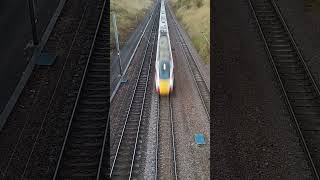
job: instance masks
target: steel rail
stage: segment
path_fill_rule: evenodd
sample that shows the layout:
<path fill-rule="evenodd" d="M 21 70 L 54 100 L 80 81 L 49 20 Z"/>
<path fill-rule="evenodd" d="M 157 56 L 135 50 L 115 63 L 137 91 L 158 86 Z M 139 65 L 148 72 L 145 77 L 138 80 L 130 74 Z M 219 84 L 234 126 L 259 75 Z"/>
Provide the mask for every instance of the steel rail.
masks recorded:
<path fill-rule="evenodd" d="M 169 110 L 168 114 L 169 112 L 170 129 L 171 130 L 170 132 L 172 151 L 173 175 L 175 180 L 179 179 L 178 178 L 177 169 L 176 152 L 175 139 L 174 130 L 173 111 L 172 101 L 170 100 L 173 99 L 169 96 L 170 97 L 165 97 L 163 98 L 168 98 Z M 156 144 L 157 144 L 156 148 L 155 167 L 155 179 L 157 180 L 159 175 L 158 170 L 158 159 L 161 159 L 157 156 L 159 156 L 159 147 L 158 149 L 159 143 L 159 135 L 160 131 L 159 130 L 160 124 L 159 122 L 161 118 L 160 117 L 161 105 L 160 103 L 161 99 L 159 95 L 158 97 L 158 116 L 157 127 L 156 132 L 157 130 L 156 137 Z"/>
<path fill-rule="evenodd" d="M 148 38 L 148 42 L 144 52 L 143 59 L 140 68 L 139 72 L 139 76 L 136 81 L 134 89 L 134 92 L 130 102 L 129 109 L 126 115 L 126 118 L 125 123 L 123 127 L 120 139 L 117 148 L 116 154 L 113 161 L 109 177 L 111 178 L 112 177 L 115 166 L 116 161 L 119 154 L 119 150 L 122 143 L 122 141 L 124 137 L 124 133 L 126 129 L 126 127 L 128 123 L 129 116 L 133 106 L 133 101 L 136 96 L 137 92 L 138 83 L 141 75 L 142 73 L 143 66 L 146 60 L 146 58 L 149 46 L 151 46 L 151 51 L 149 66 L 147 75 L 148 74 L 143 94 L 142 105 L 139 117 L 139 122 L 136 139 L 135 141 L 135 145 L 132 159 L 131 164 L 129 175 L 129 179 L 131 178 L 133 162 L 134 162 L 134 158 L 135 154 L 137 139 L 138 139 L 139 131 L 142 115 L 143 108 L 145 99 L 146 89 L 148 84 L 151 65 L 151 59 L 153 54 L 154 42 L 156 39 L 153 30 L 158 28 L 157 27 L 157 19 L 156 17 L 153 21 L 153 26 Z M 153 40 L 154 40 L 151 44 L 150 40 L 154 37 Z M 158 6 L 157 9 L 159 9 Z"/>
<path fill-rule="evenodd" d="M 175 141 L 174 128 L 173 113 L 173 108 L 172 104 L 171 97 L 169 97 L 170 109 L 170 114 L 171 130 L 172 141 L 173 153 L 174 168 L 174 172 L 175 180 L 177 180 L 178 179 L 177 168 L 176 150 Z"/>
<path fill-rule="evenodd" d="M 69 134 L 71 127 L 72 122 L 74 118 L 75 112 L 78 106 L 78 102 L 83 88 L 84 83 L 87 73 L 87 71 L 91 58 L 94 48 L 94 47 L 98 32 L 99 31 L 102 20 L 103 14 L 106 9 L 105 7 L 106 3 L 106 0 L 104 0 L 99 19 L 93 40 L 90 50 L 86 65 L 84 71 L 80 86 L 80 87 L 77 94 L 76 101 L 75 101 L 71 117 L 70 118 L 67 131 L 64 140 L 63 145 L 61 149 L 59 157 L 55 171 L 53 179 L 55 180 L 57 178 L 58 172 L 60 165 L 62 157 L 66 144 Z"/>
<path fill-rule="evenodd" d="M 109 131 L 108 128 L 109 130 L 110 117 L 108 113 L 108 117 L 107 124 L 105 130 L 103 142 L 102 149 L 101 151 L 99 163 L 98 170 L 96 178 L 96 180 L 99 180 L 100 178 L 101 171 L 103 160 L 105 153 L 104 155 L 104 151 L 106 144 Z"/>
<path fill-rule="evenodd" d="M 297 119 L 294 112 L 287 94 L 279 72 L 277 68 L 270 49 L 265 36 L 263 32 L 261 24 L 258 18 L 254 8 L 252 4 L 251 0 L 248 0 L 250 7 L 254 16 L 255 21 L 256 20 L 259 31 L 265 45 L 266 50 L 273 67 L 273 69 L 281 86 L 281 89 L 285 97 L 285 101 L 289 108 L 289 111 L 291 116 L 294 120 L 295 125 L 299 134 L 300 139 L 302 142 L 303 147 L 306 153 L 308 158 L 311 165 L 311 167 L 316 178 L 319 179 L 319 175 L 318 174 L 312 158 L 310 152 L 306 143 L 302 132 Z M 282 23 L 284 23 L 283 20 Z M 287 31 L 288 33 L 288 28 Z"/>
<path fill-rule="evenodd" d="M 155 156 L 155 180 L 157 180 L 158 174 L 158 168 L 157 170 L 158 164 L 158 152 L 159 136 L 159 125 L 160 109 L 160 96 L 156 96 L 157 98 L 157 106 L 158 104 L 157 111 L 157 119 L 158 119 L 156 123 L 156 142 L 155 153 L 156 151 Z"/>

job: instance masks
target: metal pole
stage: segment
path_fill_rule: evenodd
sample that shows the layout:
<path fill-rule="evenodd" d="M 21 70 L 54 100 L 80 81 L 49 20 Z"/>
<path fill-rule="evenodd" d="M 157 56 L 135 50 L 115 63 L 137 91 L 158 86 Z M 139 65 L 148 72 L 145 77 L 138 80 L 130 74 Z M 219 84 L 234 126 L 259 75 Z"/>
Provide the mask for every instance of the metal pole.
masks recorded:
<path fill-rule="evenodd" d="M 37 31 L 36 24 L 35 13 L 34 4 L 34 0 L 28 0 L 29 4 L 29 10 L 30 18 L 32 29 L 33 37 L 33 41 L 34 45 L 38 45 L 39 41 L 38 42 Z"/>
<path fill-rule="evenodd" d="M 116 23 L 116 17 L 114 13 L 113 15 L 113 24 L 115 35 L 116 45 L 118 53 L 116 54 L 118 54 L 119 62 L 118 61 L 120 72 L 120 76 L 122 76 L 122 72 L 121 61 L 120 51 L 118 37 L 118 33 Z"/>

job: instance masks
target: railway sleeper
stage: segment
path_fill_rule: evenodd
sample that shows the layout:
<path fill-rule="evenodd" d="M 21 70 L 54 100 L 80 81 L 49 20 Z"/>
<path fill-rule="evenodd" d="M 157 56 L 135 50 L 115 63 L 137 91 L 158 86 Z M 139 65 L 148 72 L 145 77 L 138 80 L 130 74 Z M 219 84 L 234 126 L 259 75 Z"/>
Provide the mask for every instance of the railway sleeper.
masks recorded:
<path fill-rule="evenodd" d="M 302 88 L 298 88 L 294 89 L 295 88 L 289 89 L 288 88 L 287 93 L 309 93 L 307 94 L 315 92 L 310 88 L 307 88 L 301 87 Z"/>
<path fill-rule="evenodd" d="M 283 24 L 281 22 L 277 21 L 271 21 L 273 22 L 267 21 L 263 21 L 259 23 L 263 26 L 270 26 L 277 25 L 281 26 Z"/>
<path fill-rule="evenodd" d="M 306 107 L 306 108 L 308 107 L 312 107 L 320 109 L 320 103 L 317 103 L 313 101 L 309 102 L 311 101 L 302 102 L 300 103 L 297 101 L 293 103 L 293 108 L 297 108 L 295 107 L 299 108 Z"/>
<path fill-rule="evenodd" d="M 131 121 L 129 125 L 128 123 L 130 122 L 127 122 L 125 133 L 128 134 L 133 135 L 131 134 L 136 134 L 138 130 L 138 123 L 139 125 L 138 121 L 133 123 Z"/>
<path fill-rule="evenodd" d="M 105 105 L 109 102 L 105 101 L 104 101 L 97 99 L 87 99 L 83 100 L 80 100 L 80 104 L 87 105 L 92 105 L 96 106 L 101 105 Z"/>
<path fill-rule="evenodd" d="M 312 85 L 310 81 L 306 78 L 307 79 L 295 79 L 291 78 L 293 79 L 286 78 L 282 78 L 286 81 L 284 82 L 287 86 L 287 84 L 294 84 L 303 86 L 307 86 Z"/>
<path fill-rule="evenodd" d="M 107 41 L 107 39 L 102 39 L 104 40 L 98 39 L 96 39 L 94 46 L 94 51 L 92 52 L 96 53 L 96 52 L 100 53 L 104 52 L 103 53 L 107 54 L 106 51 L 97 51 L 96 48 L 106 47 Z"/>
<path fill-rule="evenodd" d="M 273 58 L 274 57 L 285 57 L 287 58 L 283 58 L 284 59 L 289 59 L 289 57 L 296 57 L 296 53 L 295 55 L 294 51 L 289 51 L 288 49 L 288 51 L 277 49 L 279 50 L 277 50 L 273 48 L 270 49 L 272 53 Z M 282 58 L 279 58 L 276 60 L 274 61 L 277 62 L 289 62 L 288 60 L 284 60 L 282 61 Z M 297 58 L 291 58 L 291 62 L 292 61 L 296 62 L 296 64 L 300 64 L 300 63 Z"/>
<path fill-rule="evenodd" d="M 313 106 L 307 107 L 298 106 L 300 107 L 295 107 L 293 108 L 296 113 L 299 114 L 314 114 L 319 116 L 320 117 L 319 109 L 319 105 L 318 107 Z M 317 122 L 316 120 L 316 122 L 320 124 L 320 122 Z"/>
<path fill-rule="evenodd" d="M 311 94 L 307 96 L 305 95 L 301 96 L 297 96 L 299 95 L 295 93 L 296 94 L 291 94 L 287 93 L 289 94 L 289 99 L 292 100 L 292 99 L 295 100 L 311 100 L 315 99 L 315 96 Z"/>
<path fill-rule="evenodd" d="M 310 132 L 310 131 L 315 133 L 319 133 L 320 131 L 320 124 L 318 123 L 313 123 L 305 124 L 305 122 L 300 124 L 299 122 L 299 125 L 302 130 L 303 134 L 307 133 L 305 132 Z M 311 140 L 310 137 L 309 138 L 306 138 L 306 141 Z M 314 153 L 316 149 L 312 148 L 312 150 Z M 310 143 L 308 143 L 309 145 L 310 147 Z M 311 138 L 315 138 L 313 137 L 311 137 Z M 312 121 L 315 122 L 317 121 Z M 317 146 L 316 148 L 318 148 Z"/>
<path fill-rule="evenodd" d="M 89 177 L 93 178 L 97 175 L 95 173 L 95 175 L 92 173 L 88 173 L 81 171 L 82 172 L 75 171 L 77 172 L 72 174 L 74 175 L 70 176 L 62 176 L 66 179 L 72 179 L 76 177 L 80 177 L 78 178 L 85 177 Z"/>
<path fill-rule="evenodd" d="M 279 73 L 282 74 L 290 74 L 294 75 L 303 74 L 306 72 L 302 69 L 300 68 L 296 69 L 298 68 L 288 68 L 282 67 L 278 65 L 276 65 Z M 285 79 L 285 77 L 281 77 L 281 79 Z"/>
<path fill-rule="evenodd" d="M 275 17 L 275 14 L 271 11 L 256 11 L 257 16 L 260 17 Z"/>
<path fill-rule="evenodd" d="M 277 43 L 282 42 L 283 44 L 285 44 L 283 43 L 288 44 L 289 40 L 287 36 L 282 34 L 269 34 L 269 36 L 265 37 L 269 40 L 269 44 L 273 44 L 272 40 L 273 41 L 275 41 Z"/>
<path fill-rule="evenodd" d="M 304 75 L 302 74 L 299 75 L 295 74 L 282 74 L 283 79 L 285 79 L 287 81 L 297 81 L 295 80 L 300 81 L 304 81 L 309 79 Z"/>
<path fill-rule="evenodd" d="M 65 155 L 66 158 L 70 157 L 74 157 L 76 154 L 76 157 L 89 157 L 91 159 L 90 157 L 95 157 L 100 156 L 101 151 L 95 147 L 93 148 L 91 148 L 90 151 L 85 151 L 81 149 L 73 149 L 65 152 L 66 154 L 65 153 L 66 157 Z"/>
<path fill-rule="evenodd" d="M 88 118 L 89 119 L 82 119 L 76 118 L 77 122 L 74 125 L 75 128 L 84 129 L 89 129 L 87 130 L 94 129 L 95 131 L 99 130 L 102 131 L 106 130 L 102 128 L 105 128 L 106 124 L 106 119 L 100 120 L 100 121 Z"/>
<path fill-rule="evenodd" d="M 92 177 L 91 175 L 84 172 L 79 173 L 78 171 L 74 170 L 72 170 L 71 168 L 70 173 L 65 174 L 67 173 L 62 174 L 59 176 L 57 177 L 63 177 L 65 179 L 72 179 L 76 177 Z"/>
<path fill-rule="evenodd" d="M 96 122 L 92 122 L 91 120 L 87 120 L 91 122 L 90 126 L 88 126 L 88 122 L 85 121 L 79 122 L 78 123 L 74 125 L 74 127 L 81 130 L 82 129 L 84 130 L 89 129 L 90 131 L 95 130 L 100 130 L 104 131 L 105 125 L 105 124 L 98 123 Z"/>
<path fill-rule="evenodd" d="M 80 115 L 78 115 L 76 116 L 77 120 L 82 121 L 87 121 L 89 118 L 91 122 L 95 121 L 99 121 L 106 120 L 107 118 L 107 116 L 105 115 L 99 115 L 98 117 L 97 113 L 94 117 L 82 114 Z"/>
<path fill-rule="evenodd" d="M 130 159 L 132 157 L 134 148 L 134 140 L 133 138 L 129 144 L 129 142 L 125 143 L 120 143 L 123 145 L 119 148 L 118 153 L 117 161 L 121 164 L 124 162 L 128 161 L 128 159 Z"/>
<path fill-rule="evenodd" d="M 87 83 L 85 85 L 87 90 L 88 89 L 101 89 L 102 91 L 102 89 L 106 91 L 104 93 L 108 92 L 107 91 L 108 86 L 109 88 L 109 84 L 107 83 L 102 83 L 98 85 L 96 84 L 91 84 Z"/>
<path fill-rule="evenodd" d="M 102 142 L 103 136 L 97 136 L 97 138 L 83 138 L 87 141 L 81 140 L 81 138 L 80 137 L 76 138 L 72 137 L 71 139 L 75 141 L 76 142 L 71 141 L 73 142 L 67 147 L 73 148 L 69 150 L 80 148 L 84 151 L 82 152 L 90 151 L 94 151 L 101 146 L 102 146 Z"/>
<path fill-rule="evenodd" d="M 291 63 L 300 64 L 298 60 L 294 58 L 284 58 L 280 59 L 275 59 L 275 62 L 278 63 Z"/>
<path fill-rule="evenodd" d="M 296 56 L 296 51 L 294 49 L 290 48 L 271 48 L 271 50 L 275 55 L 280 53 L 283 54 L 281 53 L 295 54 Z"/>
<path fill-rule="evenodd" d="M 284 35 L 286 32 L 282 29 L 272 29 L 270 30 L 265 32 L 266 37 L 270 37 L 276 35 Z M 285 36 L 280 36 L 283 37 Z"/>
<path fill-rule="evenodd" d="M 101 63 L 105 62 L 106 60 L 107 62 L 108 57 L 106 56 L 98 56 L 96 55 L 91 57 L 91 61 L 90 64 Z"/>
<path fill-rule="evenodd" d="M 282 44 L 286 44 L 290 43 L 290 40 L 286 38 L 285 39 L 273 38 L 266 37 L 266 41 L 268 42 L 268 46 L 270 46 L 270 44 L 275 44 L 279 43 Z"/>
<path fill-rule="evenodd" d="M 104 72 L 108 72 L 110 71 L 106 68 L 104 68 L 100 66 L 96 67 L 90 67 L 89 69 L 89 73 L 99 73 Z"/>
<path fill-rule="evenodd" d="M 280 26 L 275 25 L 271 26 L 267 26 L 263 27 L 263 32 L 266 33 L 267 36 L 268 34 L 267 38 L 272 37 L 287 37 L 287 34 L 285 33 L 273 33 L 271 32 L 278 31 L 283 31 L 283 28 Z"/>
<path fill-rule="evenodd" d="M 84 141 L 80 139 L 83 139 L 90 140 L 91 138 L 98 139 L 96 138 L 100 139 L 104 137 L 104 130 L 105 126 L 103 126 L 105 125 L 101 126 L 100 131 L 99 133 L 99 129 L 95 128 L 88 128 L 80 129 L 74 132 L 73 131 L 71 137 L 73 140 L 78 139 L 81 141 Z M 82 131 L 79 131 L 80 130 Z M 74 138 L 76 139 L 73 139 Z"/>
<path fill-rule="evenodd" d="M 118 167 L 114 167 L 113 174 L 112 172 L 112 177 L 118 176 L 122 177 L 126 177 L 130 175 L 129 174 L 127 171 L 128 170 L 123 170 L 128 168 L 129 167 L 124 167 L 122 168 Z"/>
<path fill-rule="evenodd" d="M 278 18 L 274 16 L 272 17 L 257 16 L 260 22 L 271 22 L 269 21 L 273 22 L 271 21 L 277 22 L 278 20 Z"/>
<path fill-rule="evenodd" d="M 127 126 L 126 129 L 127 131 L 134 132 L 138 130 L 137 123 L 136 124 L 130 127 L 131 126 Z"/>
<path fill-rule="evenodd" d="M 83 93 L 82 96 L 84 98 L 101 98 L 102 99 L 108 97 L 107 94 L 93 94 Z"/>
<path fill-rule="evenodd" d="M 81 113 L 102 113 L 107 112 L 107 107 L 102 108 L 98 109 L 93 107 L 89 108 L 80 108 L 78 111 Z"/>
<path fill-rule="evenodd" d="M 93 64 L 90 64 L 90 69 L 88 70 L 101 71 L 98 69 L 103 69 L 103 73 L 104 72 L 108 74 L 110 71 L 110 69 L 108 69 L 108 65 L 96 65 L 95 63 L 91 63 Z"/>
<path fill-rule="evenodd" d="M 109 86 L 109 85 L 108 81 L 107 84 L 105 80 L 101 80 L 99 81 L 87 82 L 86 84 L 89 86 L 105 86 L 105 85 Z"/>
<path fill-rule="evenodd" d="M 303 122 L 307 120 L 309 121 L 312 120 L 317 121 L 319 119 L 319 115 L 315 114 L 297 114 L 295 115 L 297 119 L 298 120 L 300 125 L 303 125 Z M 308 129 L 307 127 L 303 127 L 306 129 L 304 129 L 301 127 L 302 130 Z"/>
<path fill-rule="evenodd" d="M 72 174 L 74 174 L 74 172 L 82 172 L 84 171 L 89 172 L 85 170 L 87 169 L 88 170 L 87 168 L 89 168 L 91 167 L 89 166 L 93 166 L 90 168 L 96 168 L 97 168 L 97 162 L 92 162 L 88 161 L 84 162 L 79 158 L 79 161 L 72 162 L 66 163 L 68 162 L 64 163 L 64 166 L 70 167 L 69 168 L 74 170 Z M 77 169 L 79 168 L 85 168 L 83 169 Z"/>
<path fill-rule="evenodd" d="M 105 67 L 109 66 L 109 63 L 105 62 L 104 63 L 105 60 L 104 58 L 104 61 L 101 62 L 91 62 L 91 65 L 101 67 L 101 66 L 105 66 Z"/>
<path fill-rule="evenodd" d="M 108 90 L 107 87 L 101 87 L 103 86 L 99 87 L 95 86 L 97 87 L 87 87 L 86 91 L 89 93 L 92 91 L 94 92 L 92 93 L 101 93 L 102 94 L 107 93 Z"/>
<path fill-rule="evenodd" d="M 108 74 L 92 74 L 90 73 L 86 76 L 89 78 L 93 78 L 94 79 L 98 78 L 102 78 L 103 81 L 103 79 L 107 80 L 108 78 Z"/>
<path fill-rule="evenodd" d="M 309 85 L 303 85 L 305 86 L 301 85 L 292 83 L 288 83 L 283 85 L 286 87 L 286 92 L 290 93 L 291 92 L 297 92 L 304 91 L 309 92 L 311 88 L 312 85 L 311 84 Z"/>

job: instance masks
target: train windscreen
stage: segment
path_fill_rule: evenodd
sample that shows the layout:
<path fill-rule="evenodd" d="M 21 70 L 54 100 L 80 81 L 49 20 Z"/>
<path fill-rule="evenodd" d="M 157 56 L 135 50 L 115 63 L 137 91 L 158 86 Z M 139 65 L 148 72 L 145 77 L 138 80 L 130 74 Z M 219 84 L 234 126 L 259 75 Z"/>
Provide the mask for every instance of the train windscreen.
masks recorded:
<path fill-rule="evenodd" d="M 160 79 L 169 79 L 170 77 L 170 63 L 168 62 L 161 62 L 159 65 L 160 71 L 159 69 L 159 73 Z"/>

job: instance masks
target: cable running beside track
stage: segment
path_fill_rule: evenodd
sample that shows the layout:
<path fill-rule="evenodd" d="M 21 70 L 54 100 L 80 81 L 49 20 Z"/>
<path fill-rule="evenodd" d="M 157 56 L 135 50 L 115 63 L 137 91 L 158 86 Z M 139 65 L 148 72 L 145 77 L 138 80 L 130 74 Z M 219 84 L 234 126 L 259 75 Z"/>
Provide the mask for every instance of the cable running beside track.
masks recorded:
<path fill-rule="evenodd" d="M 157 40 L 156 41 L 158 27 L 159 11 L 160 9 L 158 4 L 156 8 L 156 15 L 153 21 L 152 30 L 148 38 L 147 46 L 144 52 L 144 55 L 142 60 L 142 64 L 140 68 L 139 75 L 134 89 L 134 93 L 131 100 L 129 109 L 127 113 L 125 122 L 115 156 L 111 167 L 110 178 L 113 179 L 131 179 L 132 175 L 132 171 L 135 159 L 135 156 L 139 134 L 140 126 L 141 121 L 143 112 L 148 82 L 150 77 L 152 59 L 154 54 L 155 49 Z"/>
<path fill-rule="evenodd" d="M 109 96 L 108 92 L 109 86 L 109 77 L 108 46 L 107 41 L 109 37 L 108 32 L 109 21 L 106 3 L 108 2 L 104 0 L 99 6 L 101 11 L 100 18 L 98 23 L 86 66 L 83 75 L 80 86 L 70 120 L 58 161 L 53 179 L 64 179 L 74 177 L 81 177 L 94 178 L 98 179 L 100 171 L 104 145 L 106 140 L 106 136 L 108 127 L 107 117 L 108 115 L 107 108 L 109 105 Z"/>
<path fill-rule="evenodd" d="M 287 104 L 293 120 L 296 125 L 301 141 L 306 153 L 315 177 L 317 179 L 319 179 L 320 165 L 320 153 L 319 149 L 320 145 L 320 126 L 319 122 L 320 118 L 320 92 L 298 48 L 277 6 L 273 0 L 249 0 L 249 4 L 254 16 L 271 62 L 282 89 Z"/>
<path fill-rule="evenodd" d="M 208 119 L 210 120 L 210 91 L 206 83 L 203 78 L 203 76 L 197 65 L 187 44 L 185 41 L 185 39 L 183 38 L 181 30 L 179 28 L 175 18 L 174 17 L 171 10 L 167 5 L 166 9 L 170 10 L 168 11 L 167 11 L 174 23 L 180 42 L 181 45 L 183 49 L 183 53 L 187 60 L 188 64 L 189 67 L 192 73 L 192 76 L 195 82 L 196 86 L 201 98 L 203 104 L 207 114 Z"/>
<path fill-rule="evenodd" d="M 168 97 L 159 97 L 158 113 L 157 132 L 157 143 L 156 164 L 156 173 L 155 179 L 178 179 L 177 173 L 176 154 L 175 141 L 174 130 L 174 126 L 172 110 L 172 104 L 171 99 L 168 95 Z"/>

